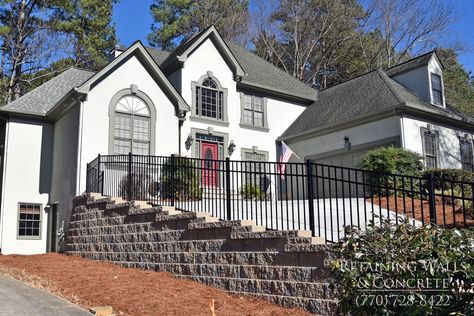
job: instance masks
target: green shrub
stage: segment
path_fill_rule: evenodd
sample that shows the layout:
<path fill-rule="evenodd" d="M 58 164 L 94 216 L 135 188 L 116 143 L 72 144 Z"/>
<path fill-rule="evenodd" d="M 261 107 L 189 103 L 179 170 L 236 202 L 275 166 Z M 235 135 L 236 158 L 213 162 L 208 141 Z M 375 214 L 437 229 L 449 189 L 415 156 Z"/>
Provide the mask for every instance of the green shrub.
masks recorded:
<path fill-rule="evenodd" d="M 472 201 L 472 183 L 474 183 L 474 173 L 470 171 L 461 169 L 434 169 L 430 170 L 423 171 L 422 177 L 428 178 L 433 173 L 435 186 L 435 193 L 437 196 L 444 195 L 450 196 L 443 198 L 443 203 L 450 205 L 454 202 L 457 207 L 462 207 L 463 205 L 462 199 L 464 198 L 464 207 L 468 216 L 473 217 L 474 215 L 474 209 Z M 423 183 L 423 188 L 425 192 L 428 192 L 429 181 Z"/>
<path fill-rule="evenodd" d="M 427 177 L 431 174 L 435 175 L 434 176 L 435 184 L 435 188 L 440 190 L 442 189 L 446 190 L 451 189 L 451 185 L 450 181 L 474 182 L 474 173 L 470 171 L 461 169 L 432 169 L 430 170 L 425 170 L 422 174 L 423 177 Z"/>
<path fill-rule="evenodd" d="M 420 174 L 423 171 L 422 156 L 414 152 L 409 151 L 402 148 L 394 147 L 381 147 L 368 151 L 361 159 L 361 166 L 363 169 L 373 171 L 379 173 L 385 173 L 409 175 L 415 176 Z"/>
<path fill-rule="evenodd" d="M 260 185 L 252 184 L 246 184 L 240 189 L 240 193 L 243 199 L 250 199 L 255 200 L 253 199 L 259 200 L 263 200 L 266 198 L 266 194 L 262 189 Z"/>
<path fill-rule="evenodd" d="M 183 157 L 175 156 L 175 164 L 173 168 L 171 158 L 167 158 L 163 163 L 161 175 L 162 198 L 171 198 L 173 197 L 178 200 L 197 199 L 202 199 L 202 189 L 200 186 L 198 165 L 197 167 L 194 160 Z M 172 183 L 174 186 L 174 194 L 172 194 Z"/>
<path fill-rule="evenodd" d="M 365 181 L 369 186 L 370 193 L 381 195 L 388 195 L 392 194 L 395 188 L 399 190 L 403 188 L 410 192 L 411 184 L 407 179 L 400 176 L 392 176 L 388 174 L 396 175 L 415 176 L 420 175 L 423 169 L 422 156 L 416 153 L 401 148 L 393 147 L 382 147 L 368 151 L 361 159 L 361 167 L 366 170 L 372 171 L 371 173 L 367 173 Z M 390 188 L 387 191 L 386 187 Z"/>
<path fill-rule="evenodd" d="M 349 229 L 345 240 L 335 246 L 329 256 L 329 264 L 334 276 L 341 309 L 346 313 L 353 315 L 474 315 L 474 229 L 443 229 L 433 226 L 415 227 L 406 221 L 396 226 L 387 220 L 379 227 L 370 226 L 366 232 Z M 433 283 L 426 288 L 435 291 L 430 292 L 407 288 L 402 284 L 396 284 L 396 289 L 404 289 L 403 293 L 390 286 L 392 281 L 406 282 L 408 280 L 424 280 L 428 278 Z M 429 299 L 444 294 L 451 296 L 447 306 L 440 306 L 438 299 L 430 303 Z M 380 304 L 375 301 L 369 302 L 374 297 L 389 298 L 389 304 Z M 441 280 L 445 285 L 444 291 L 438 291 L 443 285 L 435 285 L 436 280 Z M 398 305 L 392 303 L 399 298 Z M 407 304 L 401 304 L 404 297 Z M 368 301 L 362 301 L 369 296 Z"/>
<path fill-rule="evenodd" d="M 132 181 L 131 186 L 131 195 L 130 200 L 146 200 L 148 196 L 149 192 L 149 188 L 151 184 L 152 180 L 150 176 L 146 174 L 140 173 L 132 173 L 131 176 Z M 128 175 L 122 178 L 119 185 L 119 192 L 122 197 L 128 198 L 128 191 L 129 179 Z"/>

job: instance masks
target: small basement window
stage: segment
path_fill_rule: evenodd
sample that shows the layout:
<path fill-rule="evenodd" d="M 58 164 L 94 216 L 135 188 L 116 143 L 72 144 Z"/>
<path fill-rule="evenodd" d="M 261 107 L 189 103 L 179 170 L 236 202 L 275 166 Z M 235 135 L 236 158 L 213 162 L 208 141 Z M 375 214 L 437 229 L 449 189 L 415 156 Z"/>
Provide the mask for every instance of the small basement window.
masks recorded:
<path fill-rule="evenodd" d="M 41 236 L 41 212 L 42 206 L 41 204 L 19 203 L 18 220 L 18 237 L 22 239 L 39 239 Z"/>

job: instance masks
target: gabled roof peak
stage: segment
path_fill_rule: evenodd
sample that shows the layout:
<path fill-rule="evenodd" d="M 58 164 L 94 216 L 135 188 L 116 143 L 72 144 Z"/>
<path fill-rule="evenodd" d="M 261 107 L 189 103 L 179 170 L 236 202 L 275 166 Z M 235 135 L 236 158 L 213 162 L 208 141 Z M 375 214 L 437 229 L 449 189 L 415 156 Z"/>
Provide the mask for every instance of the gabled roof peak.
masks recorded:
<path fill-rule="evenodd" d="M 184 63 L 187 59 L 203 42 L 209 38 L 213 41 L 214 44 L 221 53 L 228 64 L 234 73 L 235 78 L 241 78 L 246 75 L 244 70 L 227 45 L 215 27 L 212 25 L 200 32 L 194 34 L 185 40 L 174 50 L 170 54 L 163 62 L 160 66 L 164 69 L 171 68 L 176 65 Z"/>
<path fill-rule="evenodd" d="M 387 69 L 386 72 L 390 77 L 395 76 L 408 71 L 427 65 L 431 59 L 431 58 L 435 57 L 437 61 L 441 67 L 441 69 L 444 69 L 444 66 L 438 56 L 435 49 L 426 53 L 413 58 L 406 61 L 402 62 Z"/>

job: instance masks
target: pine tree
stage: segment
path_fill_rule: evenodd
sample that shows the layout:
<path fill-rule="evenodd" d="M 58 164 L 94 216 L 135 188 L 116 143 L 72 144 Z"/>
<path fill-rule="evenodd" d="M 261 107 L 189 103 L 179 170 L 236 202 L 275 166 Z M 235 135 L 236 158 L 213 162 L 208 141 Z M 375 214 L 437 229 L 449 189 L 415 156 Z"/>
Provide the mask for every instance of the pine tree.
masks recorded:
<path fill-rule="evenodd" d="M 69 0 L 64 6 L 61 16 L 61 22 L 58 26 L 57 29 L 71 35 L 73 39 L 73 55 L 75 60 L 75 64 L 90 69 L 98 69 L 105 65 L 108 61 L 108 54 L 116 42 L 115 27 L 112 22 L 112 14 L 113 6 L 119 0 Z"/>
<path fill-rule="evenodd" d="M 182 39 L 213 25 L 217 28 L 220 33 L 224 38 L 234 40 L 239 38 L 247 31 L 248 19 L 248 0 L 203 0 L 199 1 L 191 0 L 155 0 L 151 7 L 151 11 L 155 22 L 152 24 L 152 33 L 147 37 L 150 45 L 164 49 L 170 49 L 177 45 Z"/>

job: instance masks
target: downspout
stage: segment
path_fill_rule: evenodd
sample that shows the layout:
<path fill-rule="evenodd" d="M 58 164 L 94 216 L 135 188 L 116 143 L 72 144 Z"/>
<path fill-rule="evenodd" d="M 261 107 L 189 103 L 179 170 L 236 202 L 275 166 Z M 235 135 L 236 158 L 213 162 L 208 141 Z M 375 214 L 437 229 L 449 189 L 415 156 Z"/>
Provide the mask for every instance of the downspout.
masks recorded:
<path fill-rule="evenodd" d="M 84 102 L 80 100 L 79 111 L 79 119 L 78 134 L 77 157 L 76 188 L 76 196 L 80 194 L 81 183 L 82 151 L 83 129 L 83 112 Z"/>
<path fill-rule="evenodd" d="M 404 126 L 404 119 L 402 114 L 400 117 L 400 126 L 401 132 L 400 130 L 401 146 L 404 150 L 405 148 L 405 143 Z"/>
<path fill-rule="evenodd" d="M 0 238 L 0 252 L 2 248 L 3 250 L 3 241 L 4 225 L 3 227 L 4 221 L 4 216 L 3 210 L 4 208 L 5 184 L 7 159 L 8 139 L 9 137 L 9 120 L 5 118 L 0 116 L 0 120 L 3 120 L 5 123 L 5 141 L 3 151 L 2 177 L 0 181 L 2 181 L 1 185 L 0 200 L 1 201 L 0 208 L 0 225 L 1 229 Z"/>
<path fill-rule="evenodd" d="M 186 112 L 180 112 L 178 116 L 178 155 L 181 156 L 181 149 L 182 131 L 182 127 L 186 118 Z"/>

